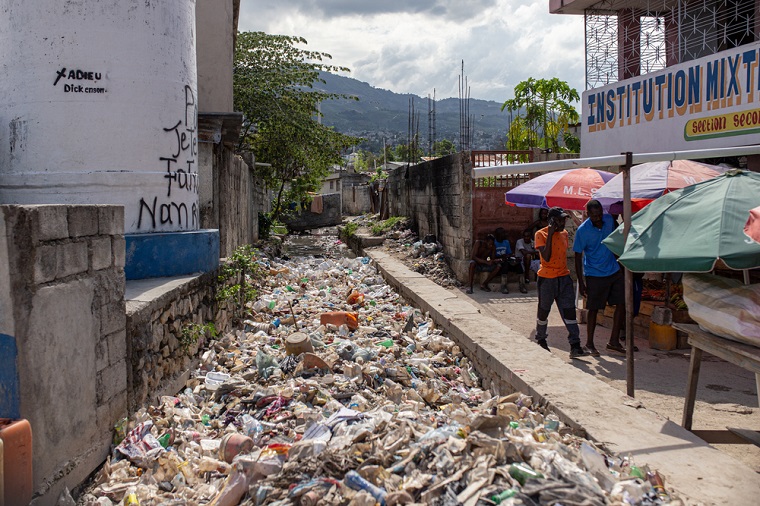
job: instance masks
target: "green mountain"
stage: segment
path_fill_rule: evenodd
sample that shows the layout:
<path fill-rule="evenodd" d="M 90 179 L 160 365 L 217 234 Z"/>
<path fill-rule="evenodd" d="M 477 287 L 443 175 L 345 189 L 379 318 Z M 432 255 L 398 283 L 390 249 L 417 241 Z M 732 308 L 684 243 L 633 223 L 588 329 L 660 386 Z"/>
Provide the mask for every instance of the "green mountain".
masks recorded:
<path fill-rule="evenodd" d="M 321 106 L 324 124 L 332 126 L 339 132 L 367 139 L 360 147 L 375 152 L 381 152 L 384 140 L 388 145 L 406 144 L 409 136 L 410 110 L 410 100 L 413 101 L 416 120 L 412 122 L 418 134 L 419 144 L 426 152 L 431 134 L 429 127 L 429 111 L 432 107 L 432 100 L 410 94 L 400 94 L 377 88 L 359 80 L 322 72 L 321 77 L 326 84 L 318 83 L 315 88 L 333 93 L 355 96 L 358 100 L 341 99 L 323 102 Z M 495 150 L 504 149 L 509 114 L 501 111 L 501 102 L 469 99 L 469 107 L 471 150 Z M 435 141 L 447 139 L 459 147 L 460 133 L 460 100 L 454 97 L 435 101 Z"/>

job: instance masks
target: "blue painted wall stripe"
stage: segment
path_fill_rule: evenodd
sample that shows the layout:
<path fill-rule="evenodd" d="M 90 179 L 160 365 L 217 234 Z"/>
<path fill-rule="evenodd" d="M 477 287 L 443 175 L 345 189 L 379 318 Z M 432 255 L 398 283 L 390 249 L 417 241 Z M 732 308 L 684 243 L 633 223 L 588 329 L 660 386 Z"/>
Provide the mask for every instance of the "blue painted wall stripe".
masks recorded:
<path fill-rule="evenodd" d="M 18 352 L 15 337 L 0 333 L 0 418 L 6 418 L 17 419 L 21 418 L 20 413 L 20 393 L 18 371 Z"/>
<path fill-rule="evenodd" d="M 125 275 L 127 280 L 161 277 L 171 277 L 211 271 L 218 267 L 219 263 L 220 241 L 218 229 L 203 229 L 196 231 L 159 233 L 131 234 L 125 235 L 126 250 L 125 265 Z"/>

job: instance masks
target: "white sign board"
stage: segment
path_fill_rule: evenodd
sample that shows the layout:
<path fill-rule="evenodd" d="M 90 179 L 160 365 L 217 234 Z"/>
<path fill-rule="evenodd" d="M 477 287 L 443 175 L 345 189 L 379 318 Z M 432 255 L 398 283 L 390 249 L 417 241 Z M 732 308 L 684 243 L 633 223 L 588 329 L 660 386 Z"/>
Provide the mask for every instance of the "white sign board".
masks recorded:
<path fill-rule="evenodd" d="M 753 43 L 674 66 L 655 72 L 584 92 L 582 98 L 581 157 L 616 155 L 628 151 L 638 153 L 691 150 L 760 144 L 760 43 Z"/>

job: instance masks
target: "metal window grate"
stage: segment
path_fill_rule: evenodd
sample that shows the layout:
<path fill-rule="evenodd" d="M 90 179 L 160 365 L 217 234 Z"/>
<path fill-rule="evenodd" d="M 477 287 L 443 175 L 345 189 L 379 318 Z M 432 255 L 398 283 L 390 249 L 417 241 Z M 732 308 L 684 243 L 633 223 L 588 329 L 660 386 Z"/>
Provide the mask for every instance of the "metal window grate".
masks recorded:
<path fill-rule="evenodd" d="M 625 74 L 638 75 L 657 71 L 667 66 L 692 60 L 755 41 L 755 0 L 602 0 L 585 11 L 586 48 L 586 89 L 596 88 L 621 80 Z"/>
<path fill-rule="evenodd" d="M 515 165 L 525 163 L 529 163 L 533 161 L 532 151 L 528 150 L 517 150 L 513 151 L 471 151 L 472 167 L 486 167 L 508 165 Z M 531 179 L 535 175 L 531 174 L 511 174 L 499 176 L 477 179 L 473 181 L 475 188 L 481 188 L 496 187 L 509 189 L 517 186 Z"/>

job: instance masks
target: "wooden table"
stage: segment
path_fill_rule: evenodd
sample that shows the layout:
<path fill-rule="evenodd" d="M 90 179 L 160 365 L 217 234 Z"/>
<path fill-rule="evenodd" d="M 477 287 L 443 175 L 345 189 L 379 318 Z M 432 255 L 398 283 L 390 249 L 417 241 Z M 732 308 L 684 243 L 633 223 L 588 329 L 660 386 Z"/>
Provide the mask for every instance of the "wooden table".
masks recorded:
<path fill-rule="evenodd" d="M 673 323 L 673 327 L 688 334 L 688 342 L 692 347 L 692 351 L 688 376 L 687 390 L 682 421 L 682 426 L 700 437 L 709 443 L 752 443 L 760 446 L 760 432 L 744 429 L 730 428 L 726 431 L 718 430 L 692 430 L 692 419 L 703 351 L 750 371 L 755 373 L 758 396 L 760 400 L 760 348 L 723 338 L 704 331 L 697 324 L 681 324 Z"/>

